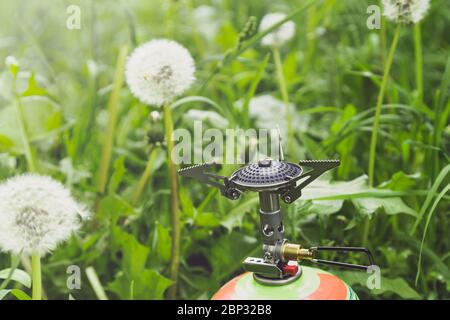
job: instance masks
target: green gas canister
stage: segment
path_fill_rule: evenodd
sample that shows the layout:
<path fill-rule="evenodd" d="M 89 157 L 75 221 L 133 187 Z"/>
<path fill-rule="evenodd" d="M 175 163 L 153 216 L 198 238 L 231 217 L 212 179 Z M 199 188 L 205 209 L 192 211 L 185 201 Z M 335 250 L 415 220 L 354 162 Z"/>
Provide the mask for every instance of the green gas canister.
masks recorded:
<path fill-rule="evenodd" d="M 337 277 L 323 270 L 306 266 L 302 266 L 300 276 L 292 282 L 275 286 L 267 285 L 256 280 L 251 272 L 247 272 L 240 275 L 231 280 L 227 283 L 216 293 L 212 297 L 213 300 L 276 300 L 280 299 L 295 300 L 357 300 L 358 297 L 351 287 Z"/>

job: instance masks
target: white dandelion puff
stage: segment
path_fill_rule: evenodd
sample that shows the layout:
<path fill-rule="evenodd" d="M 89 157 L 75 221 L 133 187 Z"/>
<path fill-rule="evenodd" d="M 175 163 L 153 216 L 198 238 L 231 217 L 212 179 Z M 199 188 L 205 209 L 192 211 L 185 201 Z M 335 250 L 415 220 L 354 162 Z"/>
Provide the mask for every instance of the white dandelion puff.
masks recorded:
<path fill-rule="evenodd" d="M 19 63 L 17 59 L 13 56 L 7 56 L 5 60 L 5 64 L 8 68 L 13 67 L 17 67 L 15 68 L 19 67 Z"/>
<path fill-rule="evenodd" d="M 429 0 L 383 0 L 384 14 L 388 19 L 398 23 L 411 24 L 415 24 L 422 20 L 426 14 L 429 8 L 430 2 Z"/>
<path fill-rule="evenodd" d="M 160 121 L 162 120 L 162 116 L 160 112 L 156 111 L 152 111 L 152 113 L 151 111 L 149 117 L 151 121 L 151 122 L 155 123 Z"/>
<path fill-rule="evenodd" d="M 159 106 L 169 102 L 189 89 L 195 80 L 195 64 L 191 55 L 187 49 L 175 41 L 163 39 L 157 39 L 146 43 L 135 49 L 129 57 L 126 66 L 126 81 L 133 95 L 139 99 L 143 104 Z"/>
<path fill-rule="evenodd" d="M 287 108 L 285 103 L 271 95 L 264 94 L 262 95 L 256 96 L 251 99 L 249 105 L 249 114 L 251 118 L 255 119 L 255 123 L 258 128 L 275 129 L 280 129 L 282 140 L 287 142 L 288 138 L 288 131 L 287 114 L 289 110 L 293 123 L 296 123 L 296 130 L 302 132 L 307 131 L 310 118 L 307 114 L 301 117 L 295 112 L 295 105 L 291 103 Z"/>
<path fill-rule="evenodd" d="M 278 28 L 273 31 L 262 38 L 262 45 L 272 47 L 278 47 L 282 45 L 291 39 L 292 39 L 295 33 L 295 24 L 291 21 L 287 21 Z M 286 18 L 286 15 L 282 13 L 272 13 L 265 15 L 262 19 L 259 27 L 259 31 L 261 32 L 265 31 L 271 27 L 275 24 Z"/>
<path fill-rule="evenodd" d="M 75 201 L 68 190 L 60 183 L 49 177 L 31 174 L 27 174 L 14 177 L 0 185 L 0 250 L 17 254 L 21 252 L 30 255 L 36 253 L 42 256 L 54 249 L 59 244 L 69 238 L 71 234 L 79 230 L 82 220 L 87 219 L 89 215 L 85 208 Z"/>

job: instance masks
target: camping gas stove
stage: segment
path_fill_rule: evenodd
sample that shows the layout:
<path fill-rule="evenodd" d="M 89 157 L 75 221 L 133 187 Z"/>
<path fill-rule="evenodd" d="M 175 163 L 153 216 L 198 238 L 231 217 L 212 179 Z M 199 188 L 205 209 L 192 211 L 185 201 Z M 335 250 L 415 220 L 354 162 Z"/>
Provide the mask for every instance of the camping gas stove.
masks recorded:
<path fill-rule="evenodd" d="M 282 212 L 280 205 L 280 200 L 287 204 L 291 204 L 300 197 L 304 188 L 324 173 L 329 170 L 339 166 L 339 160 L 302 160 L 298 164 L 284 161 L 282 155 L 279 160 L 267 158 L 251 164 L 237 170 L 229 177 L 220 176 L 209 172 L 214 163 L 202 164 L 182 169 L 178 172 L 182 176 L 196 178 L 202 182 L 219 189 L 222 195 L 232 200 L 237 200 L 243 192 L 258 192 L 259 196 L 260 233 L 262 238 L 263 257 L 247 257 L 243 263 L 244 269 L 253 273 L 253 277 L 258 283 L 268 285 L 281 285 L 290 283 L 301 277 L 302 271 L 297 262 L 301 260 L 308 260 L 314 263 L 330 265 L 355 269 L 365 270 L 370 266 L 350 264 L 336 261 L 323 260 L 317 257 L 318 253 L 322 251 L 359 252 L 367 254 L 370 265 L 374 264 L 372 256 L 368 249 L 360 247 L 319 247 L 304 248 L 300 245 L 291 243 L 285 238 Z"/>

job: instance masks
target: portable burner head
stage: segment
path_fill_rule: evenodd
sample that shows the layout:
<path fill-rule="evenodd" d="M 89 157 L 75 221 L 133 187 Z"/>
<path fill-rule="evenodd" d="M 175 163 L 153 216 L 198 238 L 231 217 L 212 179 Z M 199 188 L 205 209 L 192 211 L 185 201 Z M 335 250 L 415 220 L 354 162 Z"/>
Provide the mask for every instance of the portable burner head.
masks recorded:
<path fill-rule="evenodd" d="M 368 255 L 370 265 L 374 264 L 370 251 L 365 248 L 357 247 L 314 247 L 306 249 L 299 245 L 288 242 L 284 236 L 284 229 L 282 213 L 280 205 L 280 199 L 287 204 L 294 202 L 302 195 L 302 189 L 327 171 L 339 166 L 339 160 L 303 160 L 297 164 L 284 161 L 281 155 L 280 160 L 276 160 L 268 158 L 252 163 L 237 170 L 229 177 L 221 176 L 208 172 L 216 163 L 208 163 L 180 169 L 179 174 L 186 177 L 191 177 L 219 189 L 222 195 L 232 200 L 237 200 L 243 192 L 259 192 L 260 233 L 262 237 L 264 254 L 263 258 L 248 257 L 244 262 L 244 268 L 254 273 L 254 277 L 258 282 L 270 285 L 280 285 L 294 281 L 301 276 L 301 270 L 296 261 L 307 260 L 317 263 L 366 270 L 369 266 L 351 264 L 320 259 L 316 257 L 318 251 L 362 252 Z"/>
<path fill-rule="evenodd" d="M 278 161 L 270 159 L 265 159 L 244 167 L 234 172 L 230 180 L 241 190 L 261 191 L 266 190 L 273 190 L 281 188 L 288 185 L 293 179 L 299 178 L 303 170 L 299 165 L 287 162 Z"/>
<path fill-rule="evenodd" d="M 195 178 L 205 183 L 218 188 L 223 195 L 233 200 L 239 199 L 241 193 L 246 191 L 269 192 L 279 194 L 284 202 L 288 204 L 291 203 L 301 196 L 301 190 L 326 171 L 339 166 L 339 160 L 308 160 L 300 161 L 298 164 L 268 158 L 248 165 L 235 171 L 229 178 L 217 175 L 208 172 L 216 163 L 207 163 L 184 168 L 179 170 L 179 174 L 183 176 Z M 311 168 L 311 170 L 304 171 L 302 166 Z M 298 186 L 297 181 L 304 179 Z M 223 183 L 218 182 L 223 180 Z"/>

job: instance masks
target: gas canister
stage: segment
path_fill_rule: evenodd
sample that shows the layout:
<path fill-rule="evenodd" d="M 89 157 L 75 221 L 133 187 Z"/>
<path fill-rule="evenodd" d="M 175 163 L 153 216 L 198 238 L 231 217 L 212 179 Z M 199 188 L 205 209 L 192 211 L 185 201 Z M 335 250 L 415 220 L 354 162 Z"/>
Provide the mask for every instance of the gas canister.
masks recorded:
<path fill-rule="evenodd" d="M 302 272 L 301 276 L 294 281 L 290 283 L 278 286 L 271 286 L 259 283 L 254 278 L 251 272 L 246 272 L 236 277 L 221 287 L 219 291 L 213 295 L 212 300 L 276 300 L 280 299 L 289 300 L 357 300 L 358 297 L 351 287 L 334 275 L 321 269 L 305 266 L 301 266 Z"/>

